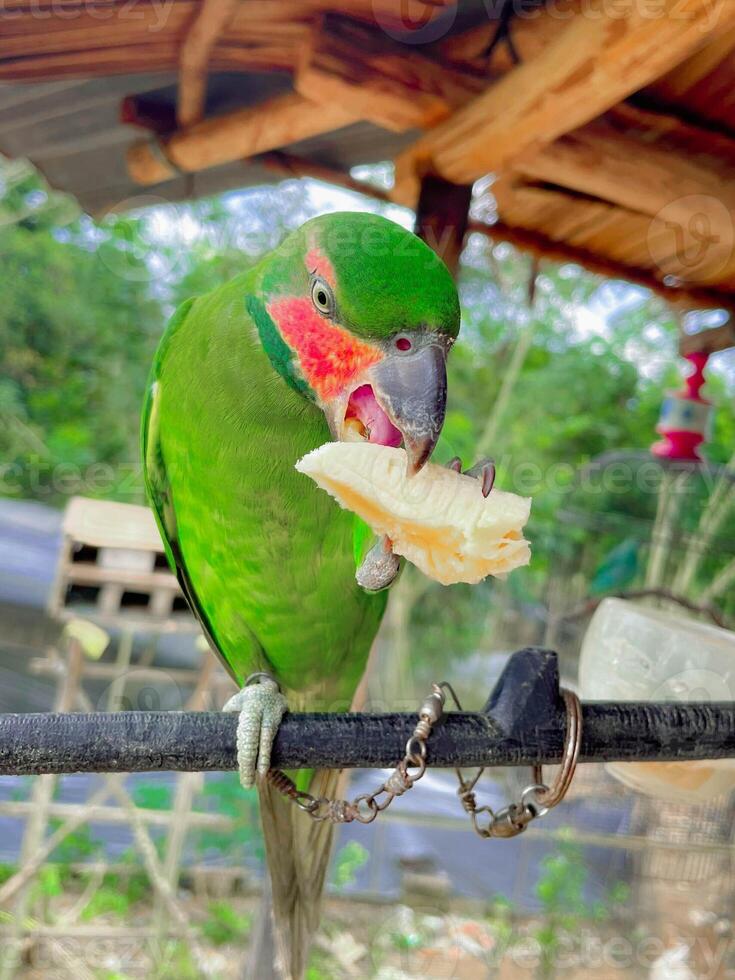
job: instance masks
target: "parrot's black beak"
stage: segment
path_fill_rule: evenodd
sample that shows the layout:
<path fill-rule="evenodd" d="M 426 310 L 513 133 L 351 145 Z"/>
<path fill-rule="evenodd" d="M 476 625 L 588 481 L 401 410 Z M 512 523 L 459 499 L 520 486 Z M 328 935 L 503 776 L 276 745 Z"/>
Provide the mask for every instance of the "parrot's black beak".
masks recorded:
<path fill-rule="evenodd" d="M 408 352 L 391 353 L 367 371 L 367 377 L 379 405 L 402 436 L 408 459 L 409 473 L 413 475 L 419 471 L 430 457 L 439 438 L 445 417 L 447 392 L 446 357 L 448 348 L 439 341 Z"/>

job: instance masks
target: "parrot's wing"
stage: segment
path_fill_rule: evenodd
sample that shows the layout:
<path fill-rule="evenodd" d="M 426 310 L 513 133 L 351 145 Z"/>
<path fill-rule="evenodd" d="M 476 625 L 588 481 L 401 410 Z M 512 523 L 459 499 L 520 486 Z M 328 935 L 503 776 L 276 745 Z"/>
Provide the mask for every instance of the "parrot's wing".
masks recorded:
<path fill-rule="evenodd" d="M 213 627 L 198 599 L 190 579 L 181 551 L 179 540 L 174 502 L 161 445 L 159 425 L 160 392 L 158 370 L 163 349 L 162 345 L 151 373 L 142 412 L 141 433 L 144 483 L 162 539 L 168 561 L 177 578 L 184 596 L 192 611 L 200 623 L 209 644 L 236 683 L 240 683 L 232 667 L 223 655 Z M 195 300 L 189 299 L 177 309 L 168 326 L 166 337 L 170 338 L 186 317 Z M 256 637 L 252 634 L 253 652 L 262 650 Z"/>

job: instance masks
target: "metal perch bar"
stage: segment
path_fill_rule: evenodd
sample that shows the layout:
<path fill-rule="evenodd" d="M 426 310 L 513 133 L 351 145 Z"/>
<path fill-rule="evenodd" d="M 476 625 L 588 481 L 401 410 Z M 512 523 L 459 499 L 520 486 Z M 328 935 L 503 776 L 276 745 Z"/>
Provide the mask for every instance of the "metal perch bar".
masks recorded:
<path fill-rule="evenodd" d="M 42 773 L 235 770 L 236 762 L 235 736 L 237 716 L 217 712 L 122 712 L 85 714 L 0 714 L 0 774 L 38 774 Z M 481 712 L 448 712 L 432 732 L 428 745 L 428 764 L 435 767 L 512 766 L 559 762 L 562 754 L 566 714 L 560 693 L 556 653 L 531 647 L 513 654 L 485 707 Z M 579 762 L 626 761 L 678 761 L 735 757 L 735 703 L 688 703 L 592 702 L 583 704 L 583 731 Z M 387 768 L 396 765 L 416 724 L 416 714 L 347 714 L 286 714 L 274 744 L 272 763 L 277 768 Z"/>

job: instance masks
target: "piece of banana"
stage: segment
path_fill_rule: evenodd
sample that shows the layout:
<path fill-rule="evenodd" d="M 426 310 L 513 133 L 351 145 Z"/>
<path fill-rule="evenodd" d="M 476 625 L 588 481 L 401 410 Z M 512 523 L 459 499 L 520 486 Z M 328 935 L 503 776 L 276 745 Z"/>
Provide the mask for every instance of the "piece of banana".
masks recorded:
<path fill-rule="evenodd" d="M 309 453 L 296 464 L 296 469 L 307 475 L 337 500 L 341 506 L 357 514 L 377 533 L 389 537 L 394 554 L 403 555 L 429 577 L 445 585 L 461 582 L 474 584 L 488 576 L 506 573 L 530 561 L 530 547 L 522 534 L 530 513 L 531 499 L 493 489 L 487 498 L 483 497 L 480 482 L 476 479 L 430 463 L 414 476 L 407 476 L 407 458 L 404 450 L 361 441 L 357 442 L 330 442 Z"/>

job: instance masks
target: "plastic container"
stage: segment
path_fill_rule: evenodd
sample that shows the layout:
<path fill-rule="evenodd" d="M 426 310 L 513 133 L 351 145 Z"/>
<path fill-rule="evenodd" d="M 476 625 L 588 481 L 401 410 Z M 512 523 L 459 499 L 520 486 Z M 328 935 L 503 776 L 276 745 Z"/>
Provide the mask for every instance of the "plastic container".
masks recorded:
<path fill-rule="evenodd" d="M 622 599 L 608 598 L 601 602 L 591 620 L 582 645 L 579 669 L 580 696 L 584 700 L 622 701 L 735 701 L 735 633 L 664 611 L 649 608 Z M 732 791 L 735 787 L 735 759 L 673 763 L 607 763 L 607 769 L 620 781 L 640 792 L 677 802 L 700 802 Z"/>

